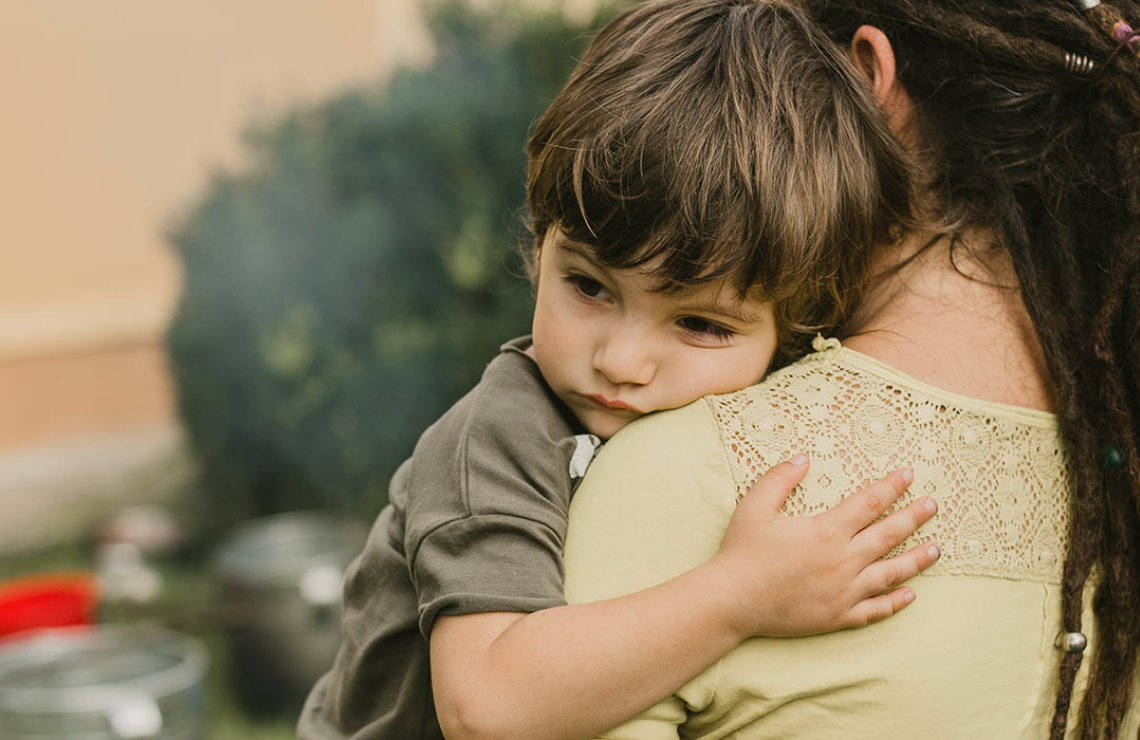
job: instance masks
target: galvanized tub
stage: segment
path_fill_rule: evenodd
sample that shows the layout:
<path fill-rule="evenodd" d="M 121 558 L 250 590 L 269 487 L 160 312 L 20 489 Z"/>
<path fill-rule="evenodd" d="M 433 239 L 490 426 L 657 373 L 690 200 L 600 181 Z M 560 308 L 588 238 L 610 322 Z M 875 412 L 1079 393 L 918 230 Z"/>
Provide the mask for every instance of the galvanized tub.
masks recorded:
<path fill-rule="evenodd" d="M 0 736 L 6 740 L 199 740 L 206 738 L 203 679 L 209 660 L 201 643 L 182 634 L 154 627 L 104 627 L 47 630 L 11 638 L 0 643 Z"/>
<path fill-rule="evenodd" d="M 223 589 L 231 667 L 237 692 L 247 709 L 262 714 L 296 714 L 314 681 L 331 666 L 339 645 L 344 570 L 362 549 L 368 533 L 365 527 L 343 515 L 326 512 L 294 512 L 255 520 L 240 527 L 217 552 L 216 567 Z"/>

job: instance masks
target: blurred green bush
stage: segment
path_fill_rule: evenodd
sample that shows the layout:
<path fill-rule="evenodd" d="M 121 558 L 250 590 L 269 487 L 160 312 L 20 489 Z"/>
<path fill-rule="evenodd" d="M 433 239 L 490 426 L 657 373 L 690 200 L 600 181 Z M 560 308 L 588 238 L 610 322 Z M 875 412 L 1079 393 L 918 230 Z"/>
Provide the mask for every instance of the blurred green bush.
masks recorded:
<path fill-rule="evenodd" d="M 401 71 L 383 85 L 350 92 L 315 107 L 298 110 L 247 135 L 253 166 L 240 174 L 217 174 L 202 201 L 173 230 L 172 239 L 184 265 L 184 293 L 167 337 L 181 415 L 201 465 L 200 504 L 213 527 L 256 516 L 310 507 L 346 509 L 371 518 L 386 501 L 388 479 L 427 426 L 475 383 L 500 343 L 529 329 L 531 297 L 515 248 L 530 241 L 522 224 L 525 166 L 524 146 L 529 126 L 564 82 L 585 39 L 584 31 L 559 15 L 507 12 L 484 16 L 452 1 L 437 9 L 431 21 L 438 52 L 430 69 Z"/>

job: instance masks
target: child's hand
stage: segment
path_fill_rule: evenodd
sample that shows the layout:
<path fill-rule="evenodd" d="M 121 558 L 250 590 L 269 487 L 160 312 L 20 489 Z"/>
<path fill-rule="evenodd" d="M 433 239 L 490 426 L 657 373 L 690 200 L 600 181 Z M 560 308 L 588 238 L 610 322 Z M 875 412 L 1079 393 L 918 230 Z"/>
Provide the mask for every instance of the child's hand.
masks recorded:
<path fill-rule="evenodd" d="M 742 640 L 751 636 L 808 635 L 861 626 L 887 618 L 908 605 L 915 598 L 910 588 L 895 588 L 936 561 L 940 552 L 929 542 L 887 560 L 878 559 L 908 537 L 937 512 L 932 498 L 923 498 L 877 522 L 914 479 L 910 470 L 900 470 L 846 498 L 832 509 L 810 517 L 790 517 L 778 513 L 785 500 L 807 471 L 807 459 L 799 455 L 765 473 L 740 502 L 728 527 L 718 553 L 706 566 L 725 581 L 726 619 Z"/>

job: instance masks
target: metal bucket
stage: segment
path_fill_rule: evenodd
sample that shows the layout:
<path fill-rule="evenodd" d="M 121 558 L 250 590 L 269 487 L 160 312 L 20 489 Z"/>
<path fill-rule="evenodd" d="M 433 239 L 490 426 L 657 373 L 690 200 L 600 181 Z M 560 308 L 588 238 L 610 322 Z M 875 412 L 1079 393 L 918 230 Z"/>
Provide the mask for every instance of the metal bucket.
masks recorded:
<path fill-rule="evenodd" d="M 11 740 L 200 740 L 206 736 L 203 679 L 208 662 L 206 650 L 196 640 L 172 631 L 150 627 L 62 628 L 38 632 L 0 642 L 0 737 Z"/>
<path fill-rule="evenodd" d="M 216 566 L 222 584 L 228 622 L 227 633 L 235 689 L 248 710 L 262 714 L 299 712 L 305 696 L 320 675 L 330 668 L 339 646 L 344 570 L 363 548 L 368 532 L 362 525 L 341 515 L 322 512 L 296 512 L 255 520 L 239 528 L 218 551 Z"/>

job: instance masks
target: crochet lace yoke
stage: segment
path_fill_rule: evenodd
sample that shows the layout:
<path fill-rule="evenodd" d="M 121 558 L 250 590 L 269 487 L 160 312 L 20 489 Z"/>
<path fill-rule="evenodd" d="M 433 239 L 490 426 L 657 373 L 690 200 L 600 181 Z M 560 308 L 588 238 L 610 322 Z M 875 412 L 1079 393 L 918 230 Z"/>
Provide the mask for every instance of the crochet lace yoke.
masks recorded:
<path fill-rule="evenodd" d="M 971 399 L 929 386 L 868 356 L 842 347 L 839 340 L 816 338 L 814 354 L 769 376 L 761 385 L 707 399 L 721 432 L 738 497 L 744 495 L 759 474 L 798 451 L 810 455 L 810 473 L 784 505 L 787 515 L 810 515 L 835 506 L 841 499 L 896 468 L 910 466 L 916 478 L 896 507 L 928 494 L 936 498 L 940 507 L 936 518 L 893 552 L 900 552 L 932 538 L 941 548 L 943 557 L 925 574 L 982 575 L 1059 584 L 1068 531 L 1068 458 L 1059 435 L 1055 416 L 1046 412 Z"/>

